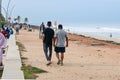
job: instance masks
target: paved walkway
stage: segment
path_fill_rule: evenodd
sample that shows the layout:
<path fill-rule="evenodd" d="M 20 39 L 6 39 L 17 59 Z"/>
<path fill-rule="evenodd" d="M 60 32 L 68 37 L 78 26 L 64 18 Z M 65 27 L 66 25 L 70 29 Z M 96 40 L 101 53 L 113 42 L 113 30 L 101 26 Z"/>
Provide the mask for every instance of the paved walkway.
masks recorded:
<path fill-rule="evenodd" d="M 8 47 L 9 45 L 7 53 L 3 58 L 4 67 L 3 71 L 2 80 L 10 79 L 13 80 L 13 79 L 20 80 L 24 80 L 23 70 L 22 72 L 21 68 L 22 64 L 21 65 L 21 60 L 19 52 L 18 47 L 16 44 L 15 35 L 11 35 L 9 40 L 8 41 Z"/>

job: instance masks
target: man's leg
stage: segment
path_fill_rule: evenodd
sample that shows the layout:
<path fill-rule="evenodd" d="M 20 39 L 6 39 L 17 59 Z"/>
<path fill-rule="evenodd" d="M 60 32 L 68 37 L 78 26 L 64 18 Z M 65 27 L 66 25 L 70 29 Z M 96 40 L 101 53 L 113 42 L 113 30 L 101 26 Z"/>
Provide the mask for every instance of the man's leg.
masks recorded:
<path fill-rule="evenodd" d="M 56 53 L 56 56 L 58 60 L 57 64 L 59 65 L 60 63 L 59 53 Z"/>
<path fill-rule="evenodd" d="M 52 52 L 52 45 L 50 45 L 48 46 L 49 50 L 48 58 L 48 62 L 47 65 L 50 65 L 51 64 Z"/>
<path fill-rule="evenodd" d="M 51 62 L 52 54 L 52 45 L 50 45 L 49 48 L 49 59 Z"/>
<path fill-rule="evenodd" d="M 56 56 L 59 61 L 59 53 L 56 52 Z"/>
<path fill-rule="evenodd" d="M 62 47 L 61 50 L 61 65 L 63 65 L 64 54 L 65 52 L 65 47 Z"/>
<path fill-rule="evenodd" d="M 56 56 L 58 60 L 57 64 L 59 65 L 60 63 L 59 52 L 59 48 L 57 47 L 55 47 Z"/>
<path fill-rule="evenodd" d="M 64 53 L 61 53 L 61 65 L 63 65 Z"/>
<path fill-rule="evenodd" d="M 48 60 L 48 48 L 46 44 L 44 42 L 43 47 L 46 59 Z"/>

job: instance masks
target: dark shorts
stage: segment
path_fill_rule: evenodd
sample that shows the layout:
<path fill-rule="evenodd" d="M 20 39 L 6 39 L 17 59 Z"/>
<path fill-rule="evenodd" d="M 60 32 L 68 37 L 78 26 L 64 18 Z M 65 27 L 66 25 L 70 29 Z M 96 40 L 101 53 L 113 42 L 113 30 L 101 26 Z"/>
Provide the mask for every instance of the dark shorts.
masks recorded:
<path fill-rule="evenodd" d="M 65 47 L 55 47 L 55 52 L 58 53 L 64 53 L 65 51 Z"/>

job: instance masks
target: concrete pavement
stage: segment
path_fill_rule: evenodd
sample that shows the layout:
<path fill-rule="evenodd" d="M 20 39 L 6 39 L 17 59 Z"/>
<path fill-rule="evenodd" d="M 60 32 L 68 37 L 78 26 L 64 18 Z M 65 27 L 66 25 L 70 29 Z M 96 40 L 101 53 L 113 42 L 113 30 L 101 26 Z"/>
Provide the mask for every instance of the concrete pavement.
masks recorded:
<path fill-rule="evenodd" d="M 8 51 L 7 52 L 3 58 L 4 67 L 3 72 L 3 74 L 1 80 L 7 80 L 9 79 L 14 80 L 12 79 L 17 80 L 24 80 L 23 70 L 22 72 L 21 67 L 22 65 L 21 60 L 19 52 L 18 47 L 16 44 L 15 34 L 13 34 L 12 36 L 11 34 L 9 41 L 8 39 L 8 43 L 7 41 L 9 48 L 8 46 Z"/>

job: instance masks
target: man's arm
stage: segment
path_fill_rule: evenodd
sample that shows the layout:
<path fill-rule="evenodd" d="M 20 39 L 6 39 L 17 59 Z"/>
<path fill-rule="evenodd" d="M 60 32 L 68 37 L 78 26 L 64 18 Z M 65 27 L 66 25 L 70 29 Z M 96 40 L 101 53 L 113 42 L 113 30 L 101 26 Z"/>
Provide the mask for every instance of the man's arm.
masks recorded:
<path fill-rule="evenodd" d="M 56 44 L 55 46 L 56 40 L 56 34 L 53 30 L 53 39 L 52 37 L 53 41 L 53 45 L 55 48 Z"/>
<path fill-rule="evenodd" d="M 68 37 L 66 35 L 66 47 L 68 47 Z"/>
<path fill-rule="evenodd" d="M 56 37 L 53 37 L 53 45 L 55 48 L 56 44 L 55 46 L 56 41 Z"/>
<path fill-rule="evenodd" d="M 42 39 L 44 44 L 45 35 L 43 33 Z"/>

